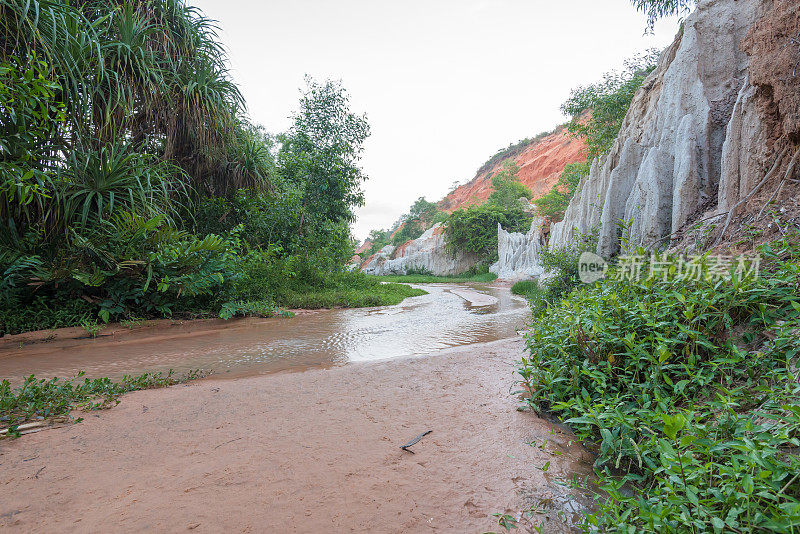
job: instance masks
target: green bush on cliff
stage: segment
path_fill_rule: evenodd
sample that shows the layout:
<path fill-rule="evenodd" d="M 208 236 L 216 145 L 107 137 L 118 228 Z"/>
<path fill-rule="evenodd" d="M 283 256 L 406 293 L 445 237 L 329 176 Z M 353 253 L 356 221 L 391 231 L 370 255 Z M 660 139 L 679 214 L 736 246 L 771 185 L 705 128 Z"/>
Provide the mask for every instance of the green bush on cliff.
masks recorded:
<path fill-rule="evenodd" d="M 533 203 L 536 207 L 539 215 L 550 218 L 554 223 L 561 220 L 568 205 L 578 188 L 581 179 L 588 175 L 590 170 L 591 162 L 587 160 L 586 162 L 573 163 L 566 165 L 561 174 L 558 181 L 550 191 L 545 195 L 533 201 Z"/>
<path fill-rule="evenodd" d="M 530 200 L 532 196 L 530 189 L 518 181 L 519 167 L 514 160 L 509 159 L 504 162 L 502 169 L 492 176 L 491 181 L 493 190 L 487 199 L 487 204 L 503 208 L 510 209 L 521 206 L 519 202 L 521 198 Z"/>
<path fill-rule="evenodd" d="M 623 72 L 607 72 L 601 81 L 574 89 L 567 101 L 561 105 L 561 111 L 572 119 L 567 126 L 569 132 L 576 136 L 585 137 L 588 147 L 588 155 L 590 160 L 608 152 L 616 138 L 635 93 L 649 73 L 656 68 L 659 51 L 651 50 L 627 60 Z M 584 114 L 587 110 L 591 113 L 587 120 Z"/>
<path fill-rule="evenodd" d="M 607 72 L 600 82 L 575 88 L 568 99 L 561 107 L 562 112 L 572 118 L 566 128 L 573 136 L 584 138 L 587 143 L 587 161 L 570 164 L 565 167 L 556 185 L 545 195 L 533 201 L 539 214 L 556 221 L 561 219 L 582 178 L 588 175 L 592 161 L 609 152 L 618 134 L 635 93 L 650 72 L 655 69 L 659 53 L 652 50 L 627 60 L 623 72 Z"/>
<path fill-rule="evenodd" d="M 391 244 L 398 246 L 403 244 L 410 240 L 416 239 L 422 235 L 429 227 L 433 225 L 439 212 L 437 203 L 427 201 L 424 197 L 420 197 L 412 205 L 408 213 L 402 216 L 402 225 L 394 234 L 391 238 Z"/>
<path fill-rule="evenodd" d="M 696 3 L 696 0 L 631 0 L 631 3 L 635 6 L 637 10 L 646 14 L 647 18 L 647 30 L 652 31 L 656 21 L 664 17 L 686 15 Z"/>

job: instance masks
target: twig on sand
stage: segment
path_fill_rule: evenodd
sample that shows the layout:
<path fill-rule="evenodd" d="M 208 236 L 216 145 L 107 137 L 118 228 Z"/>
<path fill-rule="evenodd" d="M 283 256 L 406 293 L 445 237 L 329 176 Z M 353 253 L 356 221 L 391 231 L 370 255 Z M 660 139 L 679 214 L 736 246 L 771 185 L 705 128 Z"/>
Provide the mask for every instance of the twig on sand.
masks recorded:
<path fill-rule="evenodd" d="M 400 447 L 403 450 L 414 454 L 414 452 L 408 448 L 417 443 L 425 436 L 431 433 L 432 429 L 424 432 L 404 445 Z"/>
<path fill-rule="evenodd" d="M 216 449 L 222 446 L 239 440 L 244 439 L 241 437 L 237 437 L 239 438 L 236 438 L 220 444 L 214 447 L 214 449 Z"/>
<path fill-rule="evenodd" d="M 44 421 L 35 421 L 37 422 L 26 423 L 16 426 L 15 430 L 23 434 L 27 433 L 33 429 L 45 426 L 47 423 Z M 0 437 L 10 432 L 13 427 L 3 428 L 5 429 L 0 429 Z"/>

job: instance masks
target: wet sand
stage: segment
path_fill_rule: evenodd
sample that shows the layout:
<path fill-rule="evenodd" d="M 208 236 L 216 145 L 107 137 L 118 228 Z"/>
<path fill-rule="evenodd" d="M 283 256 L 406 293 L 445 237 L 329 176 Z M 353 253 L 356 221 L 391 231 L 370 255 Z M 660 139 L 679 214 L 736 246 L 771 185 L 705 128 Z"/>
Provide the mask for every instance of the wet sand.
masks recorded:
<path fill-rule="evenodd" d="M 75 414 L 85 417 L 83 422 L 0 442 L 0 528 L 13 532 L 184 532 L 469 532 L 502 531 L 492 513 L 517 514 L 533 505 L 547 513 L 534 515 L 546 532 L 569 531 L 559 518 L 575 508 L 562 481 L 589 473 L 592 457 L 575 440 L 529 412 L 518 412 L 513 390 L 513 362 L 523 350 L 519 338 L 447 349 L 432 356 L 363 363 L 226 380 L 208 379 L 164 389 L 130 393 L 112 410 Z M 414 455 L 398 447 L 427 429 L 433 431 L 413 447 Z"/>

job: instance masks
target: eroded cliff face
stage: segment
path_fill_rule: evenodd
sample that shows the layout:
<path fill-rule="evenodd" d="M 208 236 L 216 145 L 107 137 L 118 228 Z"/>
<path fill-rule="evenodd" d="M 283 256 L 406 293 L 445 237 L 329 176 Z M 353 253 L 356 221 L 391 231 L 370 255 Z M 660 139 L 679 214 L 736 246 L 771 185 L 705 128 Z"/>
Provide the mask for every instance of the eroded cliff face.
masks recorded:
<path fill-rule="evenodd" d="M 557 131 L 531 143 L 519 154 L 512 158 L 520 168 L 518 175 L 519 181 L 531 190 L 534 199 L 541 197 L 549 192 L 558 179 L 567 164 L 586 160 L 586 144 L 584 140 L 573 138 L 564 128 Z M 468 183 L 458 187 L 439 202 L 439 208 L 449 213 L 461 208 L 484 203 L 492 192 L 491 177 L 502 169 L 503 160 L 486 171 L 478 174 Z"/>
<path fill-rule="evenodd" d="M 367 274 L 376 275 L 404 275 L 413 269 L 421 269 L 438 276 L 449 276 L 459 274 L 469 269 L 476 264 L 479 258 L 475 255 L 459 253 L 454 257 L 447 249 L 442 225 L 438 223 L 417 238 L 397 247 L 388 245 L 367 260 L 360 269 Z"/>
<path fill-rule="evenodd" d="M 361 263 L 361 270 L 368 274 L 383 275 L 405 274 L 409 269 L 423 268 L 439 276 L 460 274 L 477 264 L 478 256 L 461 254 L 454 258 L 445 249 L 444 229 L 438 223 L 417 239 L 408 242 L 396 248 L 388 246 Z M 581 139 L 575 139 L 562 128 L 553 133 L 531 143 L 512 159 L 521 167 L 518 176 L 520 182 L 530 188 L 535 199 L 547 193 L 557 181 L 566 165 L 585 160 L 586 156 L 586 143 Z M 469 183 L 459 187 L 439 202 L 439 208 L 449 213 L 460 208 L 484 203 L 492 192 L 491 177 L 502 168 L 503 160 L 486 171 L 478 173 Z M 525 236 L 521 234 L 506 234 L 502 236 L 507 246 L 504 251 L 512 255 L 507 258 L 522 269 L 518 275 L 512 273 L 507 265 L 502 267 L 504 274 L 510 277 L 518 277 L 532 271 L 527 263 L 510 260 L 521 247 L 514 244 L 521 238 L 508 236 Z M 363 245 L 359 250 L 368 248 Z M 354 266 L 357 261 L 354 257 Z"/>
<path fill-rule="evenodd" d="M 528 278 L 535 278 L 540 276 L 545 272 L 540 263 L 539 255 L 544 246 L 541 230 L 543 218 L 537 217 L 532 220 L 530 229 L 526 234 L 506 232 L 498 223 L 498 261 L 490 267 L 490 271 L 498 275 L 498 279 L 512 281 Z"/>
<path fill-rule="evenodd" d="M 563 221 L 553 226 L 550 248 L 568 246 L 579 235 L 599 226 L 598 253 L 607 257 L 618 252 L 623 231 L 633 245 L 660 248 L 670 245 L 692 222 L 710 218 L 718 222 L 752 192 L 761 181 L 781 145 L 797 145 L 798 124 L 797 79 L 789 70 L 793 61 L 797 61 L 797 44 L 791 45 L 792 32 L 797 36 L 800 4 L 797 0 L 701 0 L 695 12 L 688 17 L 674 43 L 662 54 L 658 66 L 638 91 L 610 153 L 595 163 L 568 208 Z M 771 69 L 779 62 L 779 73 Z"/>

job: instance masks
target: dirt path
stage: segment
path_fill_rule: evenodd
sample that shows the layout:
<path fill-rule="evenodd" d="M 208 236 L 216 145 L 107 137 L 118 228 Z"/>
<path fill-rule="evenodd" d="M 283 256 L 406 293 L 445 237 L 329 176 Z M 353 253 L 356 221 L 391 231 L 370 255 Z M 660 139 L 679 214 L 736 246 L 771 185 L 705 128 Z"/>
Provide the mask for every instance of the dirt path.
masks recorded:
<path fill-rule="evenodd" d="M 518 412 L 511 396 L 513 361 L 523 348 L 518 339 L 450 349 L 435 356 L 227 380 L 205 380 L 166 389 L 130 393 L 113 410 L 83 414 L 85 422 L 0 442 L 0 529 L 18 532 L 182 532 L 189 529 L 195 532 L 481 532 L 500 529 L 493 512 L 516 513 L 533 504 L 550 512 L 536 517 L 549 533 L 567 530 L 557 517 L 569 491 L 557 481 L 589 472 L 590 454 L 534 414 Z M 407 453 L 398 447 L 425 430 L 434 430 Z M 549 441 L 544 451 L 527 443 Z M 548 472 L 537 469 L 550 461 Z"/>

